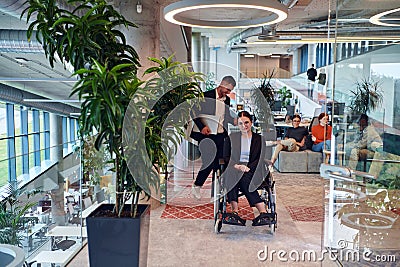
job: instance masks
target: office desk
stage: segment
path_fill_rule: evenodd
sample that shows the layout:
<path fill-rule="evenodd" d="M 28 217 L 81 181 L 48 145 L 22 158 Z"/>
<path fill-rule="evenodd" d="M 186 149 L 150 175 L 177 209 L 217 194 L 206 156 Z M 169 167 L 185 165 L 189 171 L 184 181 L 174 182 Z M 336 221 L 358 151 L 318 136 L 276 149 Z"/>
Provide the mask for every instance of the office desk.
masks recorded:
<path fill-rule="evenodd" d="M 87 195 L 89 191 L 89 189 L 87 188 L 82 188 L 82 190 L 78 190 L 66 192 L 63 194 L 66 196 L 70 196 L 74 197 L 76 203 L 77 201 L 77 204 L 80 200 L 81 195 L 84 197 L 82 198 L 87 197 Z"/>
<path fill-rule="evenodd" d="M 287 123 L 283 121 L 281 122 L 275 122 L 274 125 L 276 127 L 293 127 L 292 123 Z M 310 122 L 301 122 L 299 126 L 303 127 L 307 127 L 306 128 L 310 125 Z"/>
<path fill-rule="evenodd" d="M 274 115 L 274 120 L 275 122 L 284 121 L 286 117 L 286 115 Z"/>
<path fill-rule="evenodd" d="M 41 223 L 37 223 L 30 228 L 31 229 L 26 229 L 24 234 L 21 235 L 23 235 L 27 238 L 28 244 L 28 249 L 31 250 L 33 246 L 33 236 L 45 227 L 48 225 Z"/>
<path fill-rule="evenodd" d="M 57 226 L 52 229 L 46 233 L 46 236 L 50 236 L 51 238 L 51 248 L 60 248 L 60 243 L 65 242 L 68 238 L 69 237 L 87 237 L 87 231 L 86 227 L 65 226 Z M 62 236 L 67 238 L 63 241 L 57 242 L 55 237 L 60 237 Z M 72 245 L 70 243 L 70 245 L 68 247 Z"/>
<path fill-rule="evenodd" d="M 31 260 L 33 261 L 31 262 L 36 261 L 38 267 L 40 267 L 42 263 L 47 263 L 56 264 L 62 266 L 66 266 L 67 262 L 71 259 L 75 251 L 42 251 Z"/>
<path fill-rule="evenodd" d="M 82 234 L 82 237 L 87 237 L 87 231 L 86 227 L 68 226 L 57 226 L 55 227 L 46 233 L 46 236 L 52 236 L 50 237 L 59 236 L 64 236 L 68 237 L 71 236 L 80 237 Z"/>
<path fill-rule="evenodd" d="M 274 125 L 276 129 L 277 135 L 277 137 L 283 138 L 284 134 L 284 133 L 287 127 L 288 128 L 293 127 L 292 123 L 280 122 L 275 122 Z M 299 126 L 308 128 L 310 124 L 310 122 L 301 122 Z"/>

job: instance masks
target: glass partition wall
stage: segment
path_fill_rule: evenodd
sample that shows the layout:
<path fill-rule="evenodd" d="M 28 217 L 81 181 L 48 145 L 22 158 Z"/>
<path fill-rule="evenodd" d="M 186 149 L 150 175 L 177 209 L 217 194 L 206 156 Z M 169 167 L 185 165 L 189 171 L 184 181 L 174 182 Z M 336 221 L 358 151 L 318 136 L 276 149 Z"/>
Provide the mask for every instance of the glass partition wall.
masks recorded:
<path fill-rule="evenodd" d="M 361 265 L 371 262 L 392 262 L 399 259 L 400 244 L 398 241 L 400 237 L 400 154 L 399 144 L 400 138 L 400 121 L 397 115 L 400 110 L 400 60 L 399 25 L 398 20 L 389 21 L 391 12 L 389 5 L 386 17 L 381 17 L 381 21 L 392 22 L 385 25 L 377 25 L 369 21 L 370 17 L 363 17 L 366 12 L 352 13 L 351 18 L 344 8 L 348 10 L 349 1 L 339 0 L 331 12 L 335 15 L 330 26 L 335 32 L 334 64 L 329 66 L 333 84 L 331 93 L 327 93 L 327 102 L 331 102 L 333 107 L 331 114 L 333 130 L 332 146 L 330 163 L 348 168 L 354 171 L 350 179 L 331 175 L 326 184 L 325 213 L 323 244 L 338 256 L 337 260 L 346 267 L 357 262 Z M 383 12 L 380 6 L 377 13 Z"/>
<path fill-rule="evenodd" d="M 89 142 L 81 152 L 81 145 L 77 137 L 77 119 L 66 114 L 62 115 L 5 101 L 0 101 L 0 111 L 2 124 L 6 125 L 0 133 L 0 141 L 3 145 L 0 154 L 0 164 L 2 174 L 0 180 L 0 196 L 1 208 L 0 235 L 1 243 L 14 244 L 24 249 L 26 263 L 35 262 L 44 266 L 50 266 L 50 262 L 63 266 L 79 251 L 86 242 L 85 218 L 97 203 L 106 199 L 100 188 L 100 177 L 103 173 L 103 160 L 108 158 L 103 155 L 98 155 L 92 150 Z M 86 176 L 83 172 L 82 163 L 87 163 Z M 87 158 L 83 162 L 83 153 Z"/>

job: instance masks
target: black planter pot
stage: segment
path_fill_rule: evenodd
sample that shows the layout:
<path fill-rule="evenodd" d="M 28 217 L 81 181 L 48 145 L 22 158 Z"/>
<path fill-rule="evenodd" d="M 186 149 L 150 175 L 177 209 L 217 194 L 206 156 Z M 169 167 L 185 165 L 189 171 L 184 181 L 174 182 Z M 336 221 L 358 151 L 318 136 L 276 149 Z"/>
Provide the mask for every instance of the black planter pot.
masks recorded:
<path fill-rule="evenodd" d="M 147 266 L 148 241 L 149 237 L 150 211 L 150 205 L 138 205 L 138 212 L 139 216 L 135 218 L 98 217 L 94 216 L 98 211 L 105 210 L 113 210 L 114 204 L 102 204 L 86 218 L 88 238 L 88 246 L 90 267 L 108 267 L 112 266 L 119 267 Z M 126 209 L 130 209 L 130 205 L 126 205 Z"/>

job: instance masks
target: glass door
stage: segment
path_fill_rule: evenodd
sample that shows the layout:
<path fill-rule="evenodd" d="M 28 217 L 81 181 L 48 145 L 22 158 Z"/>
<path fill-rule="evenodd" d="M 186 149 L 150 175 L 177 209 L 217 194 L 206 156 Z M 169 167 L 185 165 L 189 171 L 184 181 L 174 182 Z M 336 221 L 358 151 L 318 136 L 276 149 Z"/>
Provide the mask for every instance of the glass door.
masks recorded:
<path fill-rule="evenodd" d="M 338 0 L 334 8 L 330 26 L 334 33 L 333 64 L 326 64 L 330 88 L 327 88 L 326 110 L 330 116 L 333 128 L 330 167 L 327 165 L 327 173 L 321 175 L 327 179 L 325 205 L 326 209 L 323 244 L 338 255 L 338 261 L 345 266 L 354 263 L 349 257 L 358 256 L 357 262 L 392 262 L 395 258 L 399 261 L 400 241 L 400 163 L 400 119 L 398 115 L 400 110 L 400 54 L 398 8 L 396 1 L 365 1 L 364 12 L 358 12 L 360 1 L 352 1 Z"/>

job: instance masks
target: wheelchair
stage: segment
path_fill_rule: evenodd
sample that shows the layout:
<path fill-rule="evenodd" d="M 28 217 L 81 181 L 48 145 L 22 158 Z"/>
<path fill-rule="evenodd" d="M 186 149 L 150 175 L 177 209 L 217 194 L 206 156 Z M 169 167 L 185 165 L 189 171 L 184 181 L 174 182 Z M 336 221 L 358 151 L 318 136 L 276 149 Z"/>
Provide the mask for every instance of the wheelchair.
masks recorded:
<path fill-rule="evenodd" d="M 223 173 L 225 164 L 222 158 L 219 161 L 219 169 L 213 172 L 213 182 L 212 187 L 214 210 L 214 229 L 215 233 L 219 233 L 221 231 L 224 219 L 228 215 L 227 210 L 228 201 L 226 196 L 227 192 L 226 188 L 223 186 L 224 184 L 222 173 Z M 277 227 L 276 199 L 275 186 L 275 182 L 271 172 L 267 169 L 267 174 L 260 186 L 258 188 L 259 191 L 261 191 L 260 198 L 264 201 L 267 212 L 266 217 L 267 215 L 268 224 L 271 234 L 274 234 Z M 244 196 L 244 194 L 240 192 L 238 197 Z"/>

